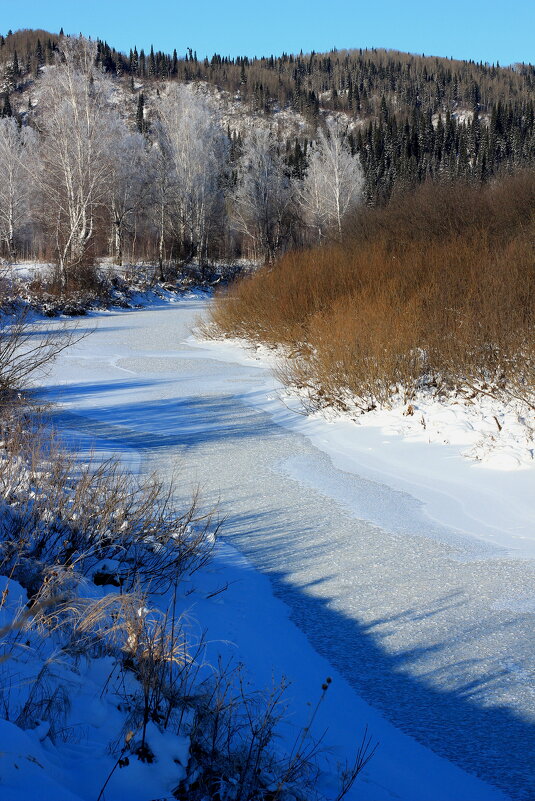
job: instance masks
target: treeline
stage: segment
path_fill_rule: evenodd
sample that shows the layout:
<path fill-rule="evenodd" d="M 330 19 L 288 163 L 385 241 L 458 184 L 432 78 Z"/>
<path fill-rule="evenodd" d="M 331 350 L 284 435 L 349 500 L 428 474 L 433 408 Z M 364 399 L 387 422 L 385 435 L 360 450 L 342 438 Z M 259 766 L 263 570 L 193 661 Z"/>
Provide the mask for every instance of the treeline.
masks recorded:
<path fill-rule="evenodd" d="M 240 97 L 255 109 L 269 113 L 281 108 L 290 108 L 301 113 L 316 127 L 322 111 L 344 112 L 355 125 L 352 141 L 353 152 L 360 155 L 366 181 L 365 197 L 369 203 L 385 202 L 396 186 L 407 186 L 438 175 L 467 176 L 484 181 L 501 170 L 532 162 L 535 157 L 535 68 L 530 65 L 509 68 L 398 53 L 376 49 L 266 58 L 224 57 L 216 54 L 210 59 L 199 60 L 191 49 L 182 60 L 151 49 L 149 55 L 131 49 L 128 59 L 99 41 L 99 59 L 106 70 L 142 78 L 176 78 L 182 81 L 205 81 Z"/>
<path fill-rule="evenodd" d="M 366 180 L 365 199 L 371 205 L 386 202 L 395 190 L 405 189 L 430 179 L 449 179 L 466 178 L 476 182 L 484 182 L 502 173 L 535 163 L 535 122 L 533 102 L 517 104 L 498 103 L 492 107 L 489 120 L 482 118 L 476 108 L 466 120 L 460 121 L 448 111 L 435 119 L 431 112 L 415 107 L 411 115 L 403 120 L 390 112 L 385 104 L 378 120 L 371 121 L 350 134 L 351 151 L 359 155 Z"/>
<path fill-rule="evenodd" d="M 171 55 L 160 52 L 131 49 L 128 57 L 118 52 L 103 41 L 98 41 L 98 59 L 107 71 L 143 78 L 178 78 L 182 80 L 204 80 L 259 104 L 277 102 L 280 107 L 291 106 L 301 111 L 312 110 L 314 105 L 364 116 L 378 114 L 383 97 L 401 112 L 410 112 L 416 106 L 438 113 L 457 106 L 471 109 L 477 105 L 481 111 L 490 112 L 492 105 L 502 102 L 531 100 L 535 86 L 535 67 L 524 64 L 506 68 L 442 58 L 419 56 L 380 49 L 337 51 L 264 58 L 226 57 L 216 54 L 200 61 L 191 49 L 180 59 L 175 51 Z"/>
<path fill-rule="evenodd" d="M 529 64 L 510 68 L 399 53 L 377 49 L 263 58 L 238 57 L 233 59 L 216 54 L 210 59 L 199 60 L 191 49 L 182 59 L 152 50 L 147 54 L 131 49 L 128 59 L 99 41 L 99 57 L 105 69 L 140 78 L 176 78 L 182 81 L 205 81 L 240 97 L 255 109 L 269 113 L 281 108 L 290 108 L 301 113 L 316 127 L 322 111 L 344 112 L 355 125 L 352 148 L 360 156 L 366 180 L 365 199 L 373 204 L 387 200 L 396 186 L 408 186 L 439 175 L 472 177 L 482 182 L 504 169 L 532 163 L 535 156 L 535 68 Z"/>
<path fill-rule="evenodd" d="M 421 389 L 440 394 L 459 393 L 472 398 L 481 393 L 535 407 L 535 175 L 527 171 L 481 188 L 462 181 L 446 184 L 429 183 L 393 199 L 385 208 L 361 209 L 350 220 L 341 243 L 286 254 L 271 269 L 263 269 L 219 296 L 211 317 L 219 332 L 259 342 L 284 345 L 289 355 L 281 372 L 288 383 L 299 388 L 310 405 L 365 411 L 380 405 L 411 401 Z"/>
<path fill-rule="evenodd" d="M 0 34 L 0 65 L 2 65 L 2 82 L 0 86 L 0 115 L 5 116 L 11 116 L 11 110 L 10 95 L 15 92 L 19 92 L 25 88 L 31 79 L 37 77 L 41 68 L 54 63 L 58 52 L 59 36 L 40 29 L 36 30 L 29 30 L 25 29 L 12 34 L 10 30 L 6 36 Z"/>
<path fill-rule="evenodd" d="M 240 98 L 251 111 L 269 116 L 281 109 L 291 109 L 306 116 L 313 132 L 327 113 L 343 114 L 352 131 L 351 147 L 360 157 L 365 176 L 365 199 L 370 204 L 385 202 L 396 188 L 410 186 L 434 176 L 466 177 L 483 182 L 501 172 L 532 164 L 535 157 L 535 67 L 523 64 L 510 67 L 421 56 L 374 49 L 263 58 L 227 57 L 217 54 L 210 59 L 199 59 L 191 49 L 184 55 L 133 49 L 126 56 L 99 39 L 96 43 L 96 64 L 106 73 L 129 83 L 134 93 L 138 82 L 158 86 L 162 81 L 205 82 Z M 0 63 L 4 62 L 3 102 L 10 114 L 10 94 L 24 86 L 27 76 L 37 75 L 41 66 L 53 63 L 60 38 L 41 31 L 23 31 L 0 38 Z M 296 147 L 303 151 L 311 135 L 300 136 Z"/>
<path fill-rule="evenodd" d="M 175 82 L 162 87 L 147 112 L 143 93 L 136 94 L 136 114 L 128 113 L 123 88 L 96 65 L 97 44 L 81 38 L 61 37 L 56 61 L 39 77 L 39 102 L 20 115 L 0 118 L 0 169 L 4 178 L 0 186 L 0 239 L 3 255 L 13 261 L 21 255 L 56 262 L 59 287 L 91 280 L 91 267 L 99 257 L 110 256 L 118 263 L 144 261 L 155 263 L 163 281 L 171 268 L 194 260 L 203 264 L 242 257 L 268 262 L 290 248 L 340 235 L 344 218 L 362 199 L 363 180 L 359 157 L 352 154 L 346 125 L 329 119 L 308 148 L 288 147 L 267 127 L 252 128 L 244 137 L 233 135 L 224 125 L 209 95 L 196 86 Z"/>

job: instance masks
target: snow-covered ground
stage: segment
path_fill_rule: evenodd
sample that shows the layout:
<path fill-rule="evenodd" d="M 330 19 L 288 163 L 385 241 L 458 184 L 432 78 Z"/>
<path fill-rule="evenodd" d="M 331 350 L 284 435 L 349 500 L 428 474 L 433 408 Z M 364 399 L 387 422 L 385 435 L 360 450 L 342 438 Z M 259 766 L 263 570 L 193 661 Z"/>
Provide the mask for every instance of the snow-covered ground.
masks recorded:
<path fill-rule="evenodd" d="M 519 403 L 502 404 L 496 399 L 483 395 L 471 400 L 460 398 L 439 398 L 423 393 L 410 404 L 400 402 L 389 409 L 377 409 L 362 415 L 351 415 L 329 410 L 303 415 L 303 398 L 297 393 L 289 392 L 274 378 L 265 395 L 254 399 L 255 405 L 267 412 L 280 423 L 304 434 L 341 469 L 384 482 L 393 488 L 408 492 L 425 505 L 425 514 L 434 520 L 506 550 L 510 557 L 535 558 L 535 413 Z M 278 358 L 275 352 L 263 346 L 252 347 L 241 340 L 199 340 L 192 337 L 191 341 L 201 345 L 215 358 L 276 370 Z M 389 520 L 376 508 L 373 519 L 381 525 L 389 525 Z"/>
<path fill-rule="evenodd" d="M 206 504 L 217 502 L 226 519 L 223 541 L 211 566 L 197 579 L 190 610 L 208 630 L 212 652 L 232 653 L 246 664 L 255 685 L 269 685 L 272 674 L 289 677 L 292 723 L 304 722 L 327 674 L 334 680 L 320 711 L 318 729 L 330 726 L 325 741 L 337 761 L 349 757 L 366 724 L 380 748 L 349 797 L 366 801 L 531 799 L 535 794 L 532 765 L 535 698 L 533 687 L 534 539 L 535 506 L 532 467 L 512 471 L 475 463 L 459 453 L 468 445 L 404 436 L 394 418 L 364 425 L 297 414 L 266 366 L 236 344 L 193 341 L 189 332 L 206 301 L 194 296 L 142 310 L 94 314 L 88 322 L 89 337 L 62 355 L 42 385 L 41 396 L 61 404 L 55 419 L 73 439 L 121 452 L 134 464 L 168 475 L 178 472 L 180 490 L 187 499 L 193 484 L 201 483 Z M 228 583 L 228 590 L 209 599 L 209 587 Z M 75 798 L 92 799 L 90 786 L 77 788 Z"/>

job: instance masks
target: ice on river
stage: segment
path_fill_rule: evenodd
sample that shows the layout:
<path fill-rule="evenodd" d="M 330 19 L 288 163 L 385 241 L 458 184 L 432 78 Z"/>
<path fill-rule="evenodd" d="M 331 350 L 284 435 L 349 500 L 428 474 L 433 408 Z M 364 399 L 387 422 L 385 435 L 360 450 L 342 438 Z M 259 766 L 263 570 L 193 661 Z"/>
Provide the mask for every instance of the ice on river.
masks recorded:
<path fill-rule="evenodd" d="M 352 797 L 373 801 L 401 798 L 410 801 L 467 801 L 535 797 L 533 766 L 535 695 L 533 676 L 534 563 L 531 558 L 533 501 L 508 482 L 514 525 L 509 526 L 505 499 L 488 490 L 479 474 L 472 483 L 451 455 L 449 472 L 434 449 L 426 464 L 425 444 L 397 442 L 389 458 L 369 431 L 358 446 L 360 433 L 296 415 L 278 399 L 276 382 L 265 368 L 233 346 L 196 344 L 190 338 L 191 327 L 206 302 L 193 296 L 177 304 L 93 316 L 96 330 L 57 361 L 39 393 L 61 404 L 55 419 L 72 437 L 129 455 L 130 463 L 169 476 L 176 473 L 183 497 L 199 482 L 206 504 L 217 503 L 226 520 L 223 546 L 212 569 L 220 576 L 231 575 L 233 583 L 217 602 L 196 610 L 214 640 L 231 642 L 258 682 L 268 682 L 273 671 L 293 679 L 292 704 L 296 714 L 315 698 L 326 673 L 334 675 L 333 689 L 322 712 L 322 722 L 330 725 L 327 742 L 341 758 L 349 755 L 349 744 L 366 724 L 382 745 Z M 519 551 L 520 536 L 527 537 L 522 559 L 512 558 Z M 472 488 L 477 498 L 472 509 L 469 495 Z"/>

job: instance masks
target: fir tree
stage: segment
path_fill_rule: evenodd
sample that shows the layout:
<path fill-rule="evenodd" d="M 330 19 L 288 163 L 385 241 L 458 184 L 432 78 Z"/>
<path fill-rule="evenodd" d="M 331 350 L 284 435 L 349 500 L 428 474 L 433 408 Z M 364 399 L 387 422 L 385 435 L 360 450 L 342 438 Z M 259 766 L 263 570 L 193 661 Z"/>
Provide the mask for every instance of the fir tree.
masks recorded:
<path fill-rule="evenodd" d="M 1 116 L 4 117 L 12 117 L 13 115 L 12 107 L 10 101 L 9 95 L 6 95 L 4 100 L 2 112 Z"/>
<path fill-rule="evenodd" d="M 136 116 L 136 124 L 137 128 L 140 133 L 144 133 L 145 129 L 144 110 L 144 95 L 142 91 L 139 95 Z"/>

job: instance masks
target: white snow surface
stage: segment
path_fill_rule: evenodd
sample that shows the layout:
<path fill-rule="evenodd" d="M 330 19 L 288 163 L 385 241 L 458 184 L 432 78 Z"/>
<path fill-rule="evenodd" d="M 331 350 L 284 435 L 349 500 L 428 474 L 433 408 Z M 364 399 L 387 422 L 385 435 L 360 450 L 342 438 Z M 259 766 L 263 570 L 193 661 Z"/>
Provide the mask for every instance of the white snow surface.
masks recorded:
<path fill-rule="evenodd" d="M 290 727 L 304 722 L 327 674 L 334 678 L 317 722 L 335 763 L 349 757 L 366 724 L 380 748 L 348 798 L 366 801 L 487 801 L 535 797 L 532 766 L 535 695 L 533 688 L 533 645 L 535 514 L 532 466 L 522 457 L 519 470 L 469 460 L 460 452 L 474 445 L 464 411 L 444 409 L 442 420 L 408 436 L 405 418 L 393 411 L 358 424 L 348 419 L 298 415 L 298 400 L 285 394 L 264 362 L 237 343 L 197 342 L 190 333 L 207 300 L 195 295 L 145 309 L 90 315 L 87 338 L 59 358 L 39 390 L 40 396 L 60 404 L 55 420 L 67 437 L 83 447 L 122 453 L 131 466 L 177 475 L 183 498 L 200 482 L 206 503 L 218 502 L 227 523 L 213 563 L 194 579 L 189 610 L 208 631 L 213 656 L 232 653 L 246 665 L 255 686 L 269 685 L 272 675 L 290 678 Z M 93 799 L 95 782 L 85 784 L 85 765 L 79 782 L 73 760 L 59 775 L 62 748 L 36 743 L 33 731 L 14 735 L 6 723 L 0 747 L 0 775 L 17 776 L 12 765 L 24 755 L 41 763 L 42 798 Z M 17 777 L 7 800 L 24 798 L 25 786 Z M 228 590 L 210 598 L 211 591 L 228 583 Z M 138 789 L 132 798 L 154 798 Z M 429 419 L 432 409 L 417 410 Z"/>
<path fill-rule="evenodd" d="M 341 469 L 384 482 L 393 488 L 408 492 L 424 503 L 424 512 L 437 522 L 454 528 L 463 533 L 485 541 L 507 551 L 509 557 L 535 558 L 535 413 L 523 405 L 512 403 L 505 405 L 496 399 L 483 395 L 471 400 L 453 397 L 444 400 L 423 392 L 411 404 L 400 402 L 389 408 L 379 408 L 361 415 L 351 415 L 327 409 L 303 416 L 303 399 L 298 392 L 287 391 L 274 377 L 264 396 L 253 401 L 279 422 L 305 435 Z M 263 346 L 252 346 L 244 340 L 200 340 L 192 337 L 190 341 L 202 346 L 216 359 L 231 359 L 245 365 L 254 365 L 273 370 L 278 366 L 277 352 Z M 379 516 L 376 521 L 381 524 L 386 521 Z"/>

